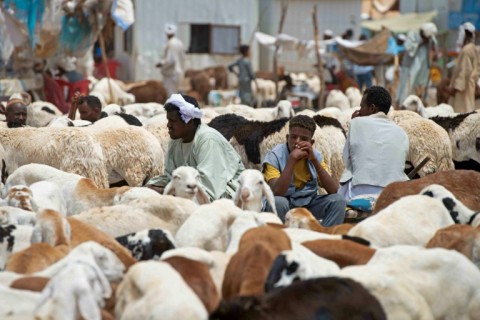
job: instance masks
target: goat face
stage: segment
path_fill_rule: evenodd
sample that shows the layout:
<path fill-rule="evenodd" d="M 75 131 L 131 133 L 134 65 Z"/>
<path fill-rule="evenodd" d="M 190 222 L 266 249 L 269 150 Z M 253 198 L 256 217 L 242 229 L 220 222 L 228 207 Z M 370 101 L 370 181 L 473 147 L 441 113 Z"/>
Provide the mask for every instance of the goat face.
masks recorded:
<path fill-rule="evenodd" d="M 273 211 L 276 214 L 275 201 L 273 193 L 268 185 L 265 181 L 261 172 L 254 169 L 246 169 L 239 175 L 239 188 L 238 188 L 234 199 L 235 205 L 245 210 L 250 210 L 260 212 L 262 208 L 262 196 L 265 196 Z"/>
<path fill-rule="evenodd" d="M 26 186 L 22 185 L 18 185 L 10 188 L 7 195 L 7 201 L 8 205 L 30 211 L 33 211 L 32 206 L 32 199 L 33 195 L 31 189 Z"/>
<path fill-rule="evenodd" d="M 182 166 L 175 169 L 172 173 L 172 179 L 165 188 L 164 193 L 166 195 L 170 194 L 179 197 L 193 200 L 196 197 L 199 204 L 209 203 L 210 201 L 208 194 L 205 191 L 200 184 L 200 175 L 198 171 L 192 167 Z"/>
<path fill-rule="evenodd" d="M 310 216 L 312 216 L 304 212 L 304 211 L 308 209 L 300 208 L 295 208 L 290 210 L 286 213 L 285 220 L 285 224 L 287 227 L 294 228 L 307 228 L 308 230 L 308 223 L 311 219 Z"/>

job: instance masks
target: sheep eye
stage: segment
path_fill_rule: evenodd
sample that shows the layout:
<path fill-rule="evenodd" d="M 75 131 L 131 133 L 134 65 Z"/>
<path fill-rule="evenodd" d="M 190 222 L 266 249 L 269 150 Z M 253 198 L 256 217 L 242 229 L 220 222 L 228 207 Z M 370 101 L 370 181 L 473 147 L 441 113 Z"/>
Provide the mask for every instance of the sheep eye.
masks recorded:
<path fill-rule="evenodd" d="M 261 185 L 263 184 L 263 181 L 260 181 L 256 184 Z"/>
<path fill-rule="evenodd" d="M 172 177 L 175 179 L 180 179 L 180 177 L 176 175 L 177 176 Z"/>

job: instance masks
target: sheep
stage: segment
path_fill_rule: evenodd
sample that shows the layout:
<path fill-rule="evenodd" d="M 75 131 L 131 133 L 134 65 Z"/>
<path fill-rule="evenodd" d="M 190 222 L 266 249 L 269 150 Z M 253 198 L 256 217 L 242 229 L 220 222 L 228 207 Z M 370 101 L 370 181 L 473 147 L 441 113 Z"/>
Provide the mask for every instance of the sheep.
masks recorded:
<path fill-rule="evenodd" d="M 53 182 L 47 181 L 40 181 L 32 184 L 29 187 L 32 193 L 32 205 L 33 211 L 38 212 L 42 209 L 51 209 L 60 213 L 67 216 L 67 210 L 65 200 L 62 196 L 62 193 L 59 186 Z"/>
<path fill-rule="evenodd" d="M 261 108 L 255 109 L 251 107 L 243 105 L 230 105 L 226 107 L 227 113 L 233 113 L 252 121 L 262 121 L 266 122 L 280 119 L 285 118 L 290 118 L 295 115 L 290 101 L 286 100 L 282 100 L 278 102 L 277 107 L 269 108 Z"/>
<path fill-rule="evenodd" d="M 112 205 L 114 197 L 127 191 L 131 187 L 122 187 L 106 189 L 98 188 L 92 179 L 86 179 L 79 175 L 68 173 L 46 165 L 32 163 L 18 168 L 7 180 L 5 184 L 5 189 L 19 182 L 28 186 L 36 182 L 43 181 L 48 181 L 54 183 L 61 189 L 64 202 L 66 205 L 66 211 L 67 215 L 73 215 L 92 208 L 107 205 Z"/>
<path fill-rule="evenodd" d="M 10 187 L 7 191 L 6 197 L 5 199 L 8 206 L 16 207 L 28 211 L 33 211 L 32 204 L 32 199 L 33 195 L 32 191 L 28 186 L 22 185 L 17 185 Z"/>
<path fill-rule="evenodd" d="M 449 211 L 452 218 L 455 224 L 467 224 L 471 225 L 475 227 L 480 225 L 480 216 L 480 212 L 476 212 L 472 210 L 467 207 L 462 203 L 449 191 L 443 186 L 435 184 L 426 187 L 420 191 L 420 194 L 428 196 L 441 201 Z"/>
<path fill-rule="evenodd" d="M 351 236 L 356 236 L 369 240 L 375 247 L 384 247 L 399 244 L 420 245 L 424 246 L 435 233 L 439 229 L 451 225 L 455 223 L 452 217 L 453 211 L 453 207 L 447 205 L 440 200 L 434 199 L 424 195 L 411 195 L 402 198 L 395 202 L 376 214 L 362 221 L 353 227 L 347 234 Z M 412 228 L 412 226 L 421 226 L 421 228 Z"/>
<path fill-rule="evenodd" d="M 93 180 L 98 187 L 108 187 L 108 181 L 103 152 L 101 146 L 94 137 L 78 128 L 31 128 L 25 127 L 14 130 L 0 129 L 0 144 L 2 144 L 6 153 L 6 167 L 7 172 L 11 173 L 19 167 L 25 164 L 36 163 L 40 163 L 51 166 L 63 171 L 78 174 Z"/>
<path fill-rule="evenodd" d="M 409 181 L 391 183 L 385 187 L 377 199 L 374 209 L 374 213 L 377 213 L 392 203 L 401 198 L 410 195 L 417 194 L 425 187 L 432 184 L 438 184 L 443 186 L 449 190 L 460 201 L 466 206 L 476 211 L 480 211 L 480 195 L 477 193 L 472 193 L 472 190 L 480 190 L 480 173 L 469 170 L 452 170 L 432 174 L 421 178 Z"/>
<path fill-rule="evenodd" d="M 100 229 L 93 225 L 90 225 L 79 220 L 74 217 L 68 217 L 67 220 L 71 228 L 71 238 L 70 243 L 72 248 L 75 248 L 72 251 L 90 241 L 94 241 L 105 248 L 109 250 L 117 257 L 116 261 L 119 261 L 122 269 L 127 268 L 136 263 L 136 259 L 134 259 L 129 251 L 120 244 L 112 237 L 107 234 Z"/>
<path fill-rule="evenodd" d="M 326 108 L 331 107 L 335 107 L 341 110 L 345 110 L 350 108 L 350 102 L 346 95 L 341 91 L 339 90 L 334 89 L 329 92 L 327 97 L 326 100 L 325 106 Z"/>
<path fill-rule="evenodd" d="M 447 133 L 441 127 L 431 120 L 423 118 L 419 116 L 398 116 L 399 111 L 395 111 L 393 116 L 388 116 L 407 133 L 409 140 L 409 151 L 407 159 L 414 166 L 418 166 L 424 158 L 428 156 L 431 160 L 419 170 L 419 175 L 422 177 L 429 174 L 442 171 L 453 170 L 454 166 L 452 158 L 452 147 Z"/>
<path fill-rule="evenodd" d="M 167 124 L 165 123 L 149 123 L 151 124 L 146 124 L 144 128 L 152 134 L 157 140 L 159 142 L 164 155 L 167 155 L 168 148 L 168 144 L 170 140 L 170 137 L 168 131 Z"/>
<path fill-rule="evenodd" d="M 415 95 L 409 95 L 403 102 L 401 106 L 401 110 L 409 110 L 415 112 L 419 114 L 425 118 L 430 118 L 438 116 L 447 117 L 455 114 L 454 110 L 450 105 L 443 103 L 437 106 L 433 107 L 425 107 L 423 103 L 419 97 Z"/>
<path fill-rule="evenodd" d="M 3 270 L 9 258 L 12 254 L 23 250 L 29 247 L 31 243 L 31 238 L 33 231 L 33 226 L 15 225 L 5 225 L 0 227 L 0 271 Z"/>
<path fill-rule="evenodd" d="M 298 228 L 305 229 L 331 234 L 346 234 L 350 229 L 354 227 L 354 224 L 343 224 L 330 227 L 326 227 L 322 226 L 309 210 L 304 208 L 293 208 L 286 213 L 285 220 L 285 226 L 292 228 Z"/>
<path fill-rule="evenodd" d="M 376 249 L 370 247 L 347 239 L 343 240 L 316 240 L 303 242 L 302 245 L 313 252 L 317 255 L 334 262 L 341 268 L 353 265 L 362 265 L 367 264 L 375 253 Z"/>
<path fill-rule="evenodd" d="M 200 206 L 194 211 L 179 228 L 175 235 L 175 241 L 178 247 L 188 247 L 192 246 L 201 248 L 207 250 L 216 250 L 225 251 L 227 247 L 227 243 L 228 227 L 234 222 L 235 218 L 244 212 L 233 204 L 232 200 L 220 199 L 208 204 Z"/>
<path fill-rule="evenodd" d="M 7 320 L 10 315 L 14 319 L 21 319 L 22 317 L 26 319 L 32 319 L 32 314 L 35 307 L 40 298 L 40 293 L 36 292 L 32 292 L 24 290 L 14 289 L 2 286 L 0 286 L 0 300 L 3 303 L 0 303 L 0 317 Z"/>
<path fill-rule="evenodd" d="M 147 103 L 138 103 L 126 105 L 125 104 L 122 108 L 122 112 L 133 115 L 133 116 L 140 117 L 151 118 L 157 115 L 166 113 L 165 112 L 164 107 L 162 104 L 154 102 L 151 102 Z"/>
<path fill-rule="evenodd" d="M 163 193 L 165 195 L 172 195 L 183 198 L 192 200 L 192 201 L 196 200 L 199 205 L 203 204 L 210 203 L 210 198 L 202 186 L 200 182 L 200 174 L 196 168 L 185 166 L 181 166 L 172 171 L 172 179 L 166 186 Z"/>
<path fill-rule="evenodd" d="M 29 211 L 25 210 L 15 207 L 6 206 L 2 206 L 0 209 L 0 225 L 9 224 L 31 225 L 32 227 L 36 221 L 36 212 Z"/>
<path fill-rule="evenodd" d="M 130 104 L 135 102 L 135 95 L 128 93 L 121 88 L 125 85 L 121 81 L 115 80 L 108 78 L 102 78 L 95 84 L 92 90 L 91 89 L 89 95 L 97 96 L 101 101 L 103 106 L 114 103 L 114 104 L 123 105 Z M 110 87 L 112 92 L 110 94 Z"/>
<path fill-rule="evenodd" d="M 472 159 L 478 163 L 480 163 L 480 112 L 473 112 L 469 113 L 465 113 L 450 117 L 433 117 L 430 119 L 446 130 L 450 138 L 453 160 L 458 161 L 464 161 Z"/>
<path fill-rule="evenodd" d="M 349 126 L 351 118 L 351 110 L 356 110 L 354 109 L 350 109 L 343 111 L 335 107 L 328 107 L 330 108 L 325 108 L 318 111 L 317 111 L 315 115 L 320 115 L 338 120 L 342 127 L 345 131 L 348 131 Z"/>
<path fill-rule="evenodd" d="M 286 228 L 281 229 L 289 238 L 292 242 L 299 243 L 321 239 L 326 239 L 341 240 L 346 235 L 332 234 L 328 234 L 320 232 L 305 229 L 291 228 Z"/>
<path fill-rule="evenodd" d="M 335 262 L 326 259 L 317 255 L 302 245 L 294 243 L 291 250 L 284 250 L 277 256 L 271 265 L 268 275 L 265 282 L 265 291 L 268 292 L 277 287 L 288 286 L 293 282 L 302 279 L 310 279 L 316 277 L 325 277 L 337 275 L 340 269 Z"/>
<path fill-rule="evenodd" d="M 201 301 L 189 286 L 185 282 L 177 271 L 167 263 L 154 261 L 148 261 L 144 262 L 140 262 L 131 267 L 118 287 L 116 294 L 116 299 L 115 314 L 116 318 L 125 320 L 132 319 L 204 319 L 208 318 L 208 314 L 204 306 Z"/>
<path fill-rule="evenodd" d="M 236 217 L 233 222 L 228 229 L 228 243 L 225 252 L 231 255 L 235 254 L 238 250 L 240 243 L 242 237 L 245 232 L 251 229 L 265 225 L 259 218 L 256 214 L 252 214 L 245 211 L 244 213 Z"/>
<path fill-rule="evenodd" d="M 249 210 L 259 212 L 261 211 L 263 206 L 262 197 L 264 196 L 271 207 L 273 212 L 277 214 L 274 195 L 269 186 L 265 181 L 263 175 L 260 171 L 252 169 L 245 169 L 240 175 L 238 179 L 239 183 L 239 186 L 234 197 L 234 201 L 235 205 L 244 210 Z"/>
<path fill-rule="evenodd" d="M 276 319 L 280 320 L 289 319 L 368 319 L 383 320 L 388 319 L 378 299 L 356 281 L 349 279 L 334 277 L 326 277 L 302 281 L 298 281 L 287 287 L 278 289 L 261 296 L 238 297 L 227 301 L 223 301 L 217 310 L 211 315 L 210 319 L 218 320 L 227 319 L 241 320 L 254 319 Z"/>
<path fill-rule="evenodd" d="M 48 283 L 50 279 L 46 277 L 30 276 L 22 276 L 24 277 L 20 277 L 12 282 L 9 286 L 10 288 L 15 289 L 25 290 L 37 292 L 41 292 Z"/>
<path fill-rule="evenodd" d="M 66 266 L 56 275 L 51 279 L 43 291 L 34 312 L 36 318 L 58 318 L 75 319 L 81 316 L 86 319 L 100 319 L 100 307 L 104 306 L 104 298 L 108 298 L 112 295 L 112 290 L 106 277 L 95 263 L 83 261 L 80 263 L 72 263 Z"/>
<path fill-rule="evenodd" d="M 375 270 L 368 270 L 368 267 L 382 267 L 391 278 L 398 279 L 400 285 L 407 285 L 414 289 L 425 301 L 434 319 L 477 319 L 480 315 L 480 291 L 477 284 L 480 280 L 480 270 L 463 255 L 453 250 L 447 250 L 439 248 L 432 249 L 410 246 L 396 246 L 389 248 L 385 248 L 378 250 L 366 266 L 357 266 L 344 268 L 339 274 L 352 277 L 363 284 L 365 282 L 355 276 L 355 270 L 362 269 L 376 277 L 381 275 Z M 366 287 L 383 303 L 386 299 L 392 301 L 392 297 L 399 298 L 398 296 L 393 296 L 387 292 L 373 292 L 367 283 Z M 449 292 L 449 295 L 438 295 L 438 292 Z M 384 282 L 382 287 L 391 287 Z M 418 303 L 420 299 L 412 300 Z M 395 318 L 390 316 L 387 311 L 388 318 Z"/>
<path fill-rule="evenodd" d="M 426 245 L 426 248 L 432 248 L 439 247 L 452 250 L 455 250 L 461 253 L 474 263 L 478 267 L 480 268 L 480 227 L 475 228 L 469 225 L 459 225 L 457 224 L 438 230 Z"/>
<path fill-rule="evenodd" d="M 345 94 L 346 95 L 348 99 L 350 104 L 350 108 L 354 108 L 359 107 L 362 99 L 362 95 L 360 91 L 357 87 L 350 87 L 346 89 Z"/>
<path fill-rule="evenodd" d="M 121 236 L 115 238 L 118 242 L 129 250 L 134 258 L 139 261 L 153 259 L 158 260 L 164 252 L 175 248 L 174 239 L 169 231 L 160 229 L 146 229 L 141 231 Z"/>
<path fill-rule="evenodd" d="M 31 239 L 32 245 L 25 249 L 14 254 L 8 259 L 5 270 L 20 273 L 27 274 L 40 271 L 64 257 L 70 250 L 70 236 L 71 234 L 70 225 L 62 215 L 52 210 L 44 210 L 38 213 L 37 221 L 33 230 Z"/>
<path fill-rule="evenodd" d="M 249 230 L 242 236 L 238 252 L 233 255 L 227 267 L 222 288 L 222 295 L 225 300 L 236 296 L 247 295 L 255 295 L 264 293 L 264 284 L 271 265 L 278 254 L 282 251 L 291 249 L 291 243 L 288 237 L 281 231 L 268 226 L 264 226 Z"/>
<path fill-rule="evenodd" d="M 27 114 L 26 125 L 30 127 L 44 127 L 48 125 L 52 121 L 58 117 L 62 116 L 63 114 L 56 106 L 49 102 L 43 101 L 37 101 L 28 105 L 27 110 Z"/>
<path fill-rule="evenodd" d="M 182 277 L 187 284 L 195 293 L 202 302 L 209 314 L 210 314 L 218 307 L 220 300 L 219 294 L 217 291 L 209 270 L 209 266 L 204 263 L 184 257 L 174 256 L 161 260 L 171 265 Z"/>

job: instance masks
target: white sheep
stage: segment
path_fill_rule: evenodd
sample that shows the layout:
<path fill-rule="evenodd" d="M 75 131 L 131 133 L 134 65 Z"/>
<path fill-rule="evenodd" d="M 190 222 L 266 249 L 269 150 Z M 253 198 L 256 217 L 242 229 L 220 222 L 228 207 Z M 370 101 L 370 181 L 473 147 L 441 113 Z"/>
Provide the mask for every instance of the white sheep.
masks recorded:
<path fill-rule="evenodd" d="M 239 215 L 243 214 L 243 211 L 234 205 L 233 201 L 225 199 L 220 199 L 208 204 L 203 205 L 198 207 L 179 228 L 175 236 L 175 241 L 178 247 L 198 247 L 207 250 L 218 250 L 223 251 L 227 248 L 228 228 Z"/>
<path fill-rule="evenodd" d="M 422 117 L 410 111 L 391 111 L 387 116 L 398 125 L 407 133 L 409 140 L 409 151 L 407 159 L 414 166 L 418 166 L 427 155 L 431 159 L 420 169 L 419 174 L 422 177 L 429 174 L 442 171 L 453 170 L 454 166 L 452 158 L 452 146 L 450 138 L 445 130 L 433 121 Z"/>
<path fill-rule="evenodd" d="M 254 214 L 245 213 L 240 215 L 236 217 L 233 223 L 229 226 L 228 231 L 228 245 L 225 251 L 226 253 L 231 255 L 235 254 L 238 250 L 241 238 L 245 232 L 251 229 L 261 226 L 266 225 Z"/>
<path fill-rule="evenodd" d="M 63 197 L 62 192 L 59 185 L 53 182 L 49 181 L 39 181 L 30 185 L 29 187 L 32 193 L 32 205 L 33 211 L 38 212 L 42 209 L 51 209 L 56 211 L 64 215 L 67 215 L 67 206 Z"/>
<path fill-rule="evenodd" d="M 192 200 L 192 201 L 196 200 L 198 204 L 210 203 L 210 198 L 204 189 L 200 182 L 200 174 L 196 168 L 185 166 L 181 166 L 172 171 L 172 179 L 166 186 L 163 193 L 165 195 L 172 195 L 183 198 Z"/>
<path fill-rule="evenodd" d="M 248 106 L 242 105 L 230 105 L 226 107 L 227 113 L 233 113 L 244 117 L 249 120 L 254 120 L 267 122 L 283 118 L 292 118 L 295 114 L 293 108 L 290 101 L 286 100 L 282 100 L 278 102 L 277 107 L 269 108 L 258 108 L 256 109 Z"/>
<path fill-rule="evenodd" d="M 439 200 L 422 195 L 409 195 L 398 200 L 369 218 L 360 222 L 348 231 L 347 235 L 360 237 L 370 241 L 373 246 L 384 247 L 400 244 L 404 244 L 425 246 L 427 242 L 431 239 L 438 229 L 446 227 L 454 224 L 451 214 L 445 205 Z"/>
<path fill-rule="evenodd" d="M 42 292 L 41 296 L 34 311 L 35 317 L 42 318 L 56 318 L 75 319 L 81 316 L 85 319 L 101 319 L 100 308 L 104 306 L 104 299 L 108 298 L 112 295 L 112 290 L 109 282 L 99 267 L 93 262 L 82 261 L 81 263 L 77 262 L 71 263 L 67 265 L 52 278 Z"/>
<path fill-rule="evenodd" d="M 275 199 L 274 195 L 270 187 L 265 180 L 262 173 L 260 171 L 253 169 L 245 169 L 240 175 L 238 179 L 239 183 L 239 186 L 234 197 L 234 201 L 235 205 L 244 210 L 249 210 L 259 212 L 261 211 L 263 206 L 262 197 L 265 197 L 267 202 L 271 205 L 272 210 L 276 215 Z"/>
<path fill-rule="evenodd" d="M 480 212 L 476 212 L 472 210 L 467 207 L 461 202 L 448 190 L 444 186 L 436 184 L 433 184 L 426 187 L 420 191 L 420 194 L 434 198 L 440 200 L 450 212 L 451 216 L 453 220 L 456 224 L 468 224 L 474 227 L 480 226 Z"/>
<path fill-rule="evenodd" d="M 121 81 L 107 78 L 102 78 L 95 84 L 89 94 L 98 97 L 102 103 L 102 107 L 109 104 L 114 104 L 123 105 L 130 104 L 135 102 L 135 96 L 126 92 L 122 88 L 123 84 Z M 112 94 L 110 94 L 110 87 L 111 91 Z"/>
<path fill-rule="evenodd" d="M 425 118 L 429 118 L 437 116 L 447 117 L 455 114 L 453 107 L 447 104 L 443 103 L 439 105 L 432 107 L 425 107 L 423 103 L 419 97 L 415 95 L 410 95 L 402 102 L 401 109 L 405 110 L 409 110 L 415 112 L 419 114 Z"/>
<path fill-rule="evenodd" d="M 91 125 L 93 124 L 90 121 L 77 119 L 79 120 L 70 120 L 69 118 L 62 116 L 63 117 L 58 117 L 53 119 L 48 125 L 48 127 L 60 128 L 69 127 L 81 127 Z"/>
<path fill-rule="evenodd" d="M 125 320 L 134 319 L 208 319 L 208 314 L 202 302 L 198 297 L 182 278 L 180 274 L 167 263 L 154 261 L 138 262 L 131 267 L 120 284 L 117 289 L 116 297 L 115 314 L 116 318 Z"/>
<path fill-rule="evenodd" d="M 362 99 L 362 95 L 360 91 L 357 87 L 348 87 L 345 92 L 345 96 L 346 95 L 348 99 L 350 104 L 350 108 L 354 108 L 359 107 Z"/>
<path fill-rule="evenodd" d="M 15 289 L 0 285 L 0 301 L 3 301 L 0 304 L 0 317 L 3 319 L 31 319 L 32 317 L 33 311 L 40 298 L 41 294 L 37 292 L 34 292 L 26 290 Z"/>
<path fill-rule="evenodd" d="M 315 113 L 317 114 L 336 119 L 340 122 L 345 131 L 348 131 L 350 122 L 351 120 L 351 110 L 355 110 L 354 109 L 350 109 L 346 110 L 343 111 L 338 108 L 334 107 L 328 107 L 330 108 L 325 108 L 320 110 Z"/>
<path fill-rule="evenodd" d="M 9 224 L 29 225 L 34 226 L 36 219 L 36 212 L 24 210 L 20 208 L 9 206 L 0 206 L 0 225 Z"/>
<path fill-rule="evenodd" d="M 350 102 L 348 98 L 342 91 L 335 89 L 330 91 L 327 97 L 325 105 L 326 108 L 331 107 L 335 107 L 341 110 L 351 109 L 350 108 Z"/>

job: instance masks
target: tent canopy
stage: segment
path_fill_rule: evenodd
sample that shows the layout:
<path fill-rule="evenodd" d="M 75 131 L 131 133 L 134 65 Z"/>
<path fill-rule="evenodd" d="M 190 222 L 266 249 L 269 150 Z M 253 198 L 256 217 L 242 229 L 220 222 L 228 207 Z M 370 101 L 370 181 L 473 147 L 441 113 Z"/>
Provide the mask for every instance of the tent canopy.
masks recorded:
<path fill-rule="evenodd" d="M 438 11 L 429 11 L 431 12 L 419 13 L 413 13 L 403 14 L 390 18 L 377 20 L 367 21 L 362 22 L 361 27 L 374 31 L 381 31 L 383 26 L 395 33 L 405 33 L 411 30 L 416 30 L 420 28 L 425 22 L 430 22 L 438 15 Z"/>

